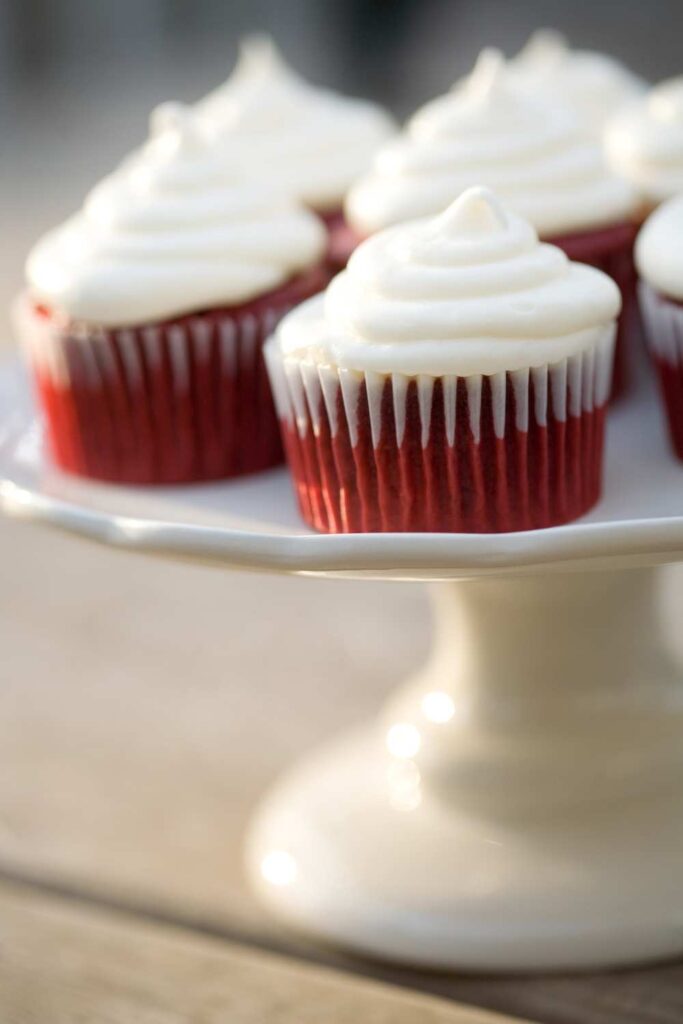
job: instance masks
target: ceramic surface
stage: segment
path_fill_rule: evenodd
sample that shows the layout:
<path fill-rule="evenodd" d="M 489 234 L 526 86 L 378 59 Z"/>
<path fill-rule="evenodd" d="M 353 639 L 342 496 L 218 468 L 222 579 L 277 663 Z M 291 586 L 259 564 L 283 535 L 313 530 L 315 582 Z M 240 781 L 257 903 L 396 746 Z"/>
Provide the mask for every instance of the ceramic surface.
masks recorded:
<path fill-rule="evenodd" d="M 683 669 L 661 624 L 657 569 L 542 576 L 527 579 L 473 581 L 436 585 L 436 644 L 427 665 L 370 726 L 307 757 L 268 795 L 253 823 L 246 857 L 252 883 L 271 909 L 290 924 L 365 954 L 431 967 L 485 971 L 576 970 L 656 959 L 683 951 L 683 900 L 680 889 L 683 837 Z"/>
<path fill-rule="evenodd" d="M 16 360 L 0 365 L 0 507 L 6 514 L 48 523 L 95 540 L 135 550 L 259 570 L 330 575 L 376 575 L 397 579 L 446 579 L 494 573 L 498 575 L 567 567 L 598 567 L 673 561 L 683 558 L 683 469 L 669 452 L 657 403 L 646 381 L 639 394 L 618 406 L 610 415 L 604 497 L 595 509 L 577 523 L 541 531 L 491 535 L 451 534 L 407 534 L 324 536 L 313 534 L 300 522 L 286 469 L 282 469 L 227 483 L 173 488 L 122 488 L 70 478 L 51 466 L 44 453 L 42 433 L 31 404 L 27 383 Z"/>
<path fill-rule="evenodd" d="M 67 478 L 48 464 L 22 372 L 11 362 L 0 371 L 0 508 L 10 515 L 47 523 L 116 546 L 232 567 L 326 575 L 371 575 L 391 579 L 459 580 L 436 585 L 436 643 L 424 669 L 392 698 L 376 721 L 304 759 L 264 800 L 247 839 L 247 866 L 253 884 L 272 911 L 287 923 L 359 952 L 413 964 L 484 971 L 593 968 L 677 954 L 683 950 L 683 901 L 680 884 L 683 836 L 683 668 L 663 624 L 681 617 L 663 616 L 657 564 L 683 560 L 683 470 L 668 452 L 656 404 L 646 389 L 611 413 L 604 501 L 580 523 L 533 533 L 498 535 L 313 535 L 301 526 L 284 470 L 227 484 L 156 490 L 116 488 Z"/>

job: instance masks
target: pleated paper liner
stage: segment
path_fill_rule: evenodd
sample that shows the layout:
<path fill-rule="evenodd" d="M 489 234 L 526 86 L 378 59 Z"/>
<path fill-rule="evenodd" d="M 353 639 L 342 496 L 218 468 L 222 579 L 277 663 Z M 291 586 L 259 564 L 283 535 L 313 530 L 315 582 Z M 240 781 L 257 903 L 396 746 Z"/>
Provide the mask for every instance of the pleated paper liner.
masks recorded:
<path fill-rule="evenodd" d="M 644 323 L 646 342 L 656 369 L 660 392 L 666 417 L 671 444 L 677 457 L 683 461 L 683 305 L 660 295 L 644 281 L 639 285 L 640 305 Z"/>
<path fill-rule="evenodd" d="M 601 270 L 614 280 L 620 289 L 622 297 L 622 311 L 619 318 L 610 398 L 615 399 L 627 392 L 631 374 L 632 354 L 640 342 L 642 332 L 637 295 L 637 276 L 634 264 L 633 250 L 640 223 L 627 222 L 615 226 L 550 238 L 542 240 L 561 248 L 571 260 L 587 264 Z M 352 250 L 364 239 L 349 228 L 352 241 L 346 240 L 346 261 L 350 256 Z"/>
<path fill-rule="evenodd" d="M 47 311 L 35 307 L 28 296 L 19 297 L 15 318 L 33 373 L 37 394 L 45 416 L 52 459 L 67 472 L 106 481 L 139 484 L 171 484 L 221 479 L 266 469 L 282 462 L 280 435 L 263 359 L 263 344 L 285 312 L 326 285 L 330 274 L 317 269 L 260 298 L 233 308 L 209 311 L 168 322 L 124 329 L 94 328 L 83 325 L 63 325 Z"/>
<path fill-rule="evenodd" d="M 613 361 L 614 329 L 609 329 L 597 347 L 553 365 L 491 376 L 441 377 L 364 374 L 283 358 L 275 339 L 265 347 L 288 460 L 302 516 L 309 525 L 322 532 L 501 532 L 527 530 L 567 523 L 589 510 L 600 498 L 605 417 Z"/>

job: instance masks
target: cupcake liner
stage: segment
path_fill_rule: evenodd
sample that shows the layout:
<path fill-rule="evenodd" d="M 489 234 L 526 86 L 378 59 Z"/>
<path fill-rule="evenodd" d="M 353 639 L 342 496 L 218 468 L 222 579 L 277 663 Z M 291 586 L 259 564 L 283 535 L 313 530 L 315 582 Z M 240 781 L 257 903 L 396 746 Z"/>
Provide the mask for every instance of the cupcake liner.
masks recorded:
<path fill-rule="evenodd" d="M 39 401 L 45 414 L 49 444 L 55 462 L 67 472 L 107 481 L 140 484 L 185 483 L 225 478 L 266 469 L 283 461 L 279 431 L 263 360 L 263 344 L 283 315 L 293 306 L 324 287 L 329 276 L 318 270 L 239 307 L 205 312 L 168 322 L 127 328 L 103 328 L 67 323 L 34 305 L 28 295 L 21 296 L 16 307 L 17 326 L 32 369 Z"/>
<path fill-rule="evenodd" d="M 639 285 L 640 306 L 644 324 L 646 342 L 656 369 L 661 397 L 666 415 L 670 439 L 675 453 L 683 461 L 683 305 L 662 296 L 642 280 Z"/>
<path fill-rule="evenodd" d="M 266 359 L 300 510 L 307 523 L 321 532 L 500 532 L 526 530 L 566 523 L 590 509 L 600 496 L 605 413 L 610 386 L 615 331 L 610 328 L 595 348 L 555 364 L 488 376 L 467 377 L 361 373 L 283 357 L 274 338 L 266 347 Z"/>
<path fill-rule="evenodd" d="M 328 238 L 327 261 L 331 269 L 335 273 L 345 268 L 351 254 L 361 240 L 347 222 L 342 207 L 328 211 L 317 211 L 320 218 L 324 223 L 328 232 Z"/>
<path fill-rule="evenodd" d="M 620 289 L 622 297 L 622 311 L 619 318 L 610 398 L 615 399 L 627 392 L 630 379 L 631 354 L 640 342 L 642 330 L 637 294 L 637 275 L 634 264 L 633 251 L 639 225 L 629 222 L 607 228 L 543 239 L 547 243 L 555 245 L 563 250 L 569 259 L 596 267 L 613 279 Z M 345 264 L 353 251 L 365 238 L 347 226 L 345 239 L 346 251 Z"/>
<path fill-rule="evenodd" d="M 627 391 L 630 378 L 631 355 L 639 341 L 642 333 L 637 296 L 637 276 L 634 263 L 633 251 L 639 225 L 630 222 L 606 228 L 543 240 L 560 247 L 571 260 L 591 265 L 602 271 L 612 278 L 620 289 L 622 297 L 622 310 L 618 323 L 611 398 L 617 398 Z"/>

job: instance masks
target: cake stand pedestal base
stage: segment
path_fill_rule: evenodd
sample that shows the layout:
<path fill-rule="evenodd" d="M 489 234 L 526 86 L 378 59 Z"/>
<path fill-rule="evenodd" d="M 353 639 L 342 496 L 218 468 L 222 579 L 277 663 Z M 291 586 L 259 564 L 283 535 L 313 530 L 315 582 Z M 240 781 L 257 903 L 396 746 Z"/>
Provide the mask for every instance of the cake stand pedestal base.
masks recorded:
<path fill-rule="evenodd" d="M 489 971 L 592 968 L 660 958 L 683 951 L 683 673 L 667 640 L 657 569 L 555 574 L 514 579 L 484 579 L 432 585 L 436 608 L 435 648 L 424 670 L 390 702 L 377 722 L 307 758 L 276 786 L 254 819 L 246 850 L 250 877 L 269 907 L 290 924 L 354 951 L 416 965 Z"/>
<path fill-rule="evenodd" d="M 306 759 L 277 786 L 257 814 L 248 841 L 248 871 L 265 902 L 286 921 L 352 950 L 423 966 L 485 970 L 535 970 L 624 964 L 683 952 L 683 671 L 667 629 L 679 628 L 681 613 L 667 607 L 656 566 L 683 561 L 683 473 L 662 439 L 659 408 L 645 372 L 636 393 L 609 412 L 604 498 L 582 521 L 557 528 L 514 534 L 312 534 L 303 529 L 284 470 L 210 486 L 154 489 L 110 487 L 61 475 L 49 464 L 20 370 L 11 360 L 0 368 L 0 511 L 124 549 L 230 568 L 318 575 L 449 582 L 434 584 L 436 631 L 433 653 L 423 671 L 390 701 L 375 723 Z"/>

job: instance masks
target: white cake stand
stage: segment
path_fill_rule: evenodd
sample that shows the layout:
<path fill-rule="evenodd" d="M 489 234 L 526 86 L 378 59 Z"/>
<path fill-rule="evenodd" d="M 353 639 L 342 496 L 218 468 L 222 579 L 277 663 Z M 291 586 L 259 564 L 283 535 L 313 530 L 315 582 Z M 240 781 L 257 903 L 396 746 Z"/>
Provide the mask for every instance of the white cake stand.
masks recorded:
<path fill-rule="evenodd" d="M 42 522 L 115 546 L 238 568 L 296 573 L 435 581 L 436 637 L 429 663 L 389 703 L 374 722 L 303 760 L 270 794 L 253 821 L 246 852 L 250 878 L 269 907 L 288 923 L 356 951 L 428 967 L 506 970 L 595 967 L 663 957 L 683 951 L 683 666 L 677 662 L 667 625 L 677 618 L 660 600 L 659 565 L 683 560 L 683 468 L 667 453 L 657 407 L 647 389 L 614 412 L 610 421 L 605 499 L 579 524 L 544 531 L 504 535 L 312 535 L 299 521 L 284 470 L 231 484 L 159 490 L 119 488 L 70 480 L 47 465 L 23 378 L 14 363 L 0 371 L 0 507 L 9 515 Z"/>

